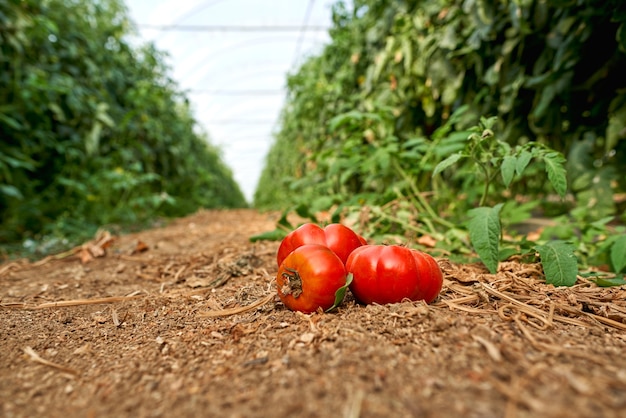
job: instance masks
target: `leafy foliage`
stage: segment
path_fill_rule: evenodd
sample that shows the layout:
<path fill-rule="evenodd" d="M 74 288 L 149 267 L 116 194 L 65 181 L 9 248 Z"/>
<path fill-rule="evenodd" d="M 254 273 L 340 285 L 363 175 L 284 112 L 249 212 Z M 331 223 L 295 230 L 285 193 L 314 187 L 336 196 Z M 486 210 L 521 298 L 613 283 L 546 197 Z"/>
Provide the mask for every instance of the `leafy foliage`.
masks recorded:
<path fill-rule="evenodd" d="M 618 242 L 605 240 L 616 229 L 609 222 L 623 220 L 623 204 L 613 196 L 626 190 L 621 168 L 626 160 L 626 133 L 623 123 L 626 110 L 626 80 L 620 75 L 626 71 L 626 2 L 590 0 L 573 2 L 452 0 L 400 1 L 354 0 L 351 10 L 341 1 L 334 6 L 332 41 L 320 55 L 310 57 L 288 80 L 289 98 L 254 201 L 260 207 L 288 210 L 306 207 L 310 215 L 329 210 L 333 220 L 346 216 L 360 221 L 365 233 L 384 241 L 400 235 L 418 243 L 426 236 L 431 251 L 454 257 L 468 257 L 471 244 L 492 272 L 504 255 L 518 253 L 534 259 L 537 248 L 563 256 L 571 250 L 558 241 L 571 241 L 581 263 L 600 262 L 623 249 Z M 533 215 L 554 216 L 563 235 L 548 227 L 537 243 L 507 238 L 493 227 L 500 221 L 503 231 Z M 556 283 L 570 283 L 573 270 L 564 268 L 559 257 L 540 257 Z M 475 234 L 485 222 L 477 216 L 468 224 L 467 215 L 488 211 L 491 228 L 482 228 L 485 235 Z M 609 221 L 594 227 L 588 226 L 606 217 Z"/>
<path fill-rule="evenodd" d="M 613 265 L 614 271 L 621 272 L 626 266 L 626 235 L 622 235 L 617 237 L 615 241 L 611 247 L 610 255 L 611 257 L 611 261 Z"/>
<path fill-rule="evenodd" d="M 163 55 L 151 45 L 132 47 L 128 40 L 134 31 L 121 1 L 67 0 L 25 1 L 0 1 L 0 168 L 0 242 L 10 242 L 44 234 L 63 235 L 74 230 L 82 235 L 92 233 L 99 225 L 113 223 L 142 223 L 158 215 L 179 216 L 203 207 L 244 206 L 245 201 L 229 170 L 223 163 L 218 149 L 208 143 L 206 135 L 199 132 L 184 95 L 169 77 Z"/>
<path fill-rule="evenodd" d="M 557 286 L 571 286 L 575 284 L 577 280 L 578 269 L 576 257 L 574 253 L 574 246 L 564 241 L 552 241 L 536 247 L 537 251 L 539 252 L 546 277 L 546 281 Z"/>
<path fill-rule="evenodd" d="M 485 207 L 481 207 L 473 209 L 469 212 L 470 220 L 468 227 L 471 240 L 477 253 L 483 262 L 493 275 L 497 272 L 499 258 L 499 246 L 501 234 L 501 229 L 499 213 L 502 207 L 502 203 L 491 208 Z"/>

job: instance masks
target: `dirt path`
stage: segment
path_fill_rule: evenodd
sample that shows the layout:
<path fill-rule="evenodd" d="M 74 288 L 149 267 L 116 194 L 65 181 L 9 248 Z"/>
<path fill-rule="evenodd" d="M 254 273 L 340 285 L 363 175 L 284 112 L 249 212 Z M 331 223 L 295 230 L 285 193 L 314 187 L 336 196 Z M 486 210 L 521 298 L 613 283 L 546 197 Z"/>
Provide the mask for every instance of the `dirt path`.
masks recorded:
<path fill-rule="evenodd" d="M 446 278 L 440 301 L 430 306 L 409 302 L 388 306 L 359 306 L 349 299 L 336 313 L 305 315 L 286 310 L 274 295 L 275 254 L 278 242 L 249 243 L 248 236 L 274 228 L 275 217 L 249 210 L 201 212 L 163 228 L 116 238 L 102 255 L 98 250 L 110 244 L 107 237 L 78 255 L 37 264 L 0 264 L 0 417 L 199 417 L 543 417 L 619 417 L 626 412 L 626 289 L 600 289 L 583 280 L 572 289 L 558 289 L 542 284 L 536 267 L 505 262 L 497 276 L 486 274 L 479 266 L 455 265 L 440 259 Z M 267 303 L 240 313 L 227 311 L 263 301 Z"/>

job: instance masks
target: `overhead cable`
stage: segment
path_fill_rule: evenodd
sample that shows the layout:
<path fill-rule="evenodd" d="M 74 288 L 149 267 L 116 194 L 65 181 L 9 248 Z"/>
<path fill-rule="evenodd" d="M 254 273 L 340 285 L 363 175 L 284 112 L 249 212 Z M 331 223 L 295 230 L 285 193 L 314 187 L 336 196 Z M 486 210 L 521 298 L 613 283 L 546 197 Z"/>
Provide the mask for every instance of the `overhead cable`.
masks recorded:
<path fill-rule="evenodd" d="M 309 26 L 287 25 L 192 25 L 170 24 L 163 25 L 145 24 L 138 24 L 137 27 L 141 29 L 150 29 L 164 31 L 206 32 L 300 32 L 301 34 L 299 43 L 301 43 L 302 34 L 306 28 L 307 31 L 326 31 L 331 28 L 328 26 Z"/>
<path fill-rule="evenodd" d="M 313 7 L 315 0 L 309 0 L 309 2 L 305 14 L 304 20 L 301 29 L 299 37 L 297 41 L 296 48 L 294 56 L 294 63 L 299 58 L 301 46 L 304 38 L 305 33 L 309 28 L 308 23 Z"/>
<path fill-rule="evenodd" d="M 222 95 L 227 96 L 253 96 L 276 95 L 283 94 L 286 92 L 283 90 L 259 90 L 261 89 L 253 90 L 221 90 L 199 89 L 193 89 L 189 92 L 200 94 Z"/>

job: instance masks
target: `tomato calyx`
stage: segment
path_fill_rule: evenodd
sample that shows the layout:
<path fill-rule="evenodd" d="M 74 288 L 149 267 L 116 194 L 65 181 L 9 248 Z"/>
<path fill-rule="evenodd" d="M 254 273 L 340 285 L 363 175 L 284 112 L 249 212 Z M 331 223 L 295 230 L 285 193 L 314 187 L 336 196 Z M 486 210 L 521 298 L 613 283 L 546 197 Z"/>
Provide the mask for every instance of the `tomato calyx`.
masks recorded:
<path fill-rule="evenodd" d="M 281 292 L 285 295 L 289 295 L 291 294 L 294 298 L 298 298 L 302 293 L 302 280 L 297 270 L 286 267 L 285 268 L 286 271 L 282 273 L 282 277 L 286 280 L 281 287 Z"/>

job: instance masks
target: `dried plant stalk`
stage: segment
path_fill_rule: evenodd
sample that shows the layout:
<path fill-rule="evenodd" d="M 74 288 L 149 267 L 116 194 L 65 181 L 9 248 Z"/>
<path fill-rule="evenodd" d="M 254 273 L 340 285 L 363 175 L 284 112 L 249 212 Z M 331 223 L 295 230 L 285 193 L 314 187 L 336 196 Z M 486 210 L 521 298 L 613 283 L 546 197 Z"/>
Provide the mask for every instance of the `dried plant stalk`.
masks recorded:
<path fill-rule="evenodd" d="M 252 310 L 261 306 L 267 303 L 273 299 L 275 295 L 271 294 L 263 298 L 256 301 L 251 304 L 246 306 L 227 309 L 221 310 L 216 310 L 205 312 L 199 313 L 197 316 L 201 318 L 214 317 L 220 317 L 233 315 L 243 313 Z"/>
<path fill-rule="evenodd" d="M 44 359 L 37 354 L 32 348 L 27 346 L 24 349 L 25 354 L 27 354 L 31 360 L 43 365 L 54 368 L 63 372 L 68 373 L 74 375 L 79 375 L 79 372 L 71 368 L 49 361 Z"/>

